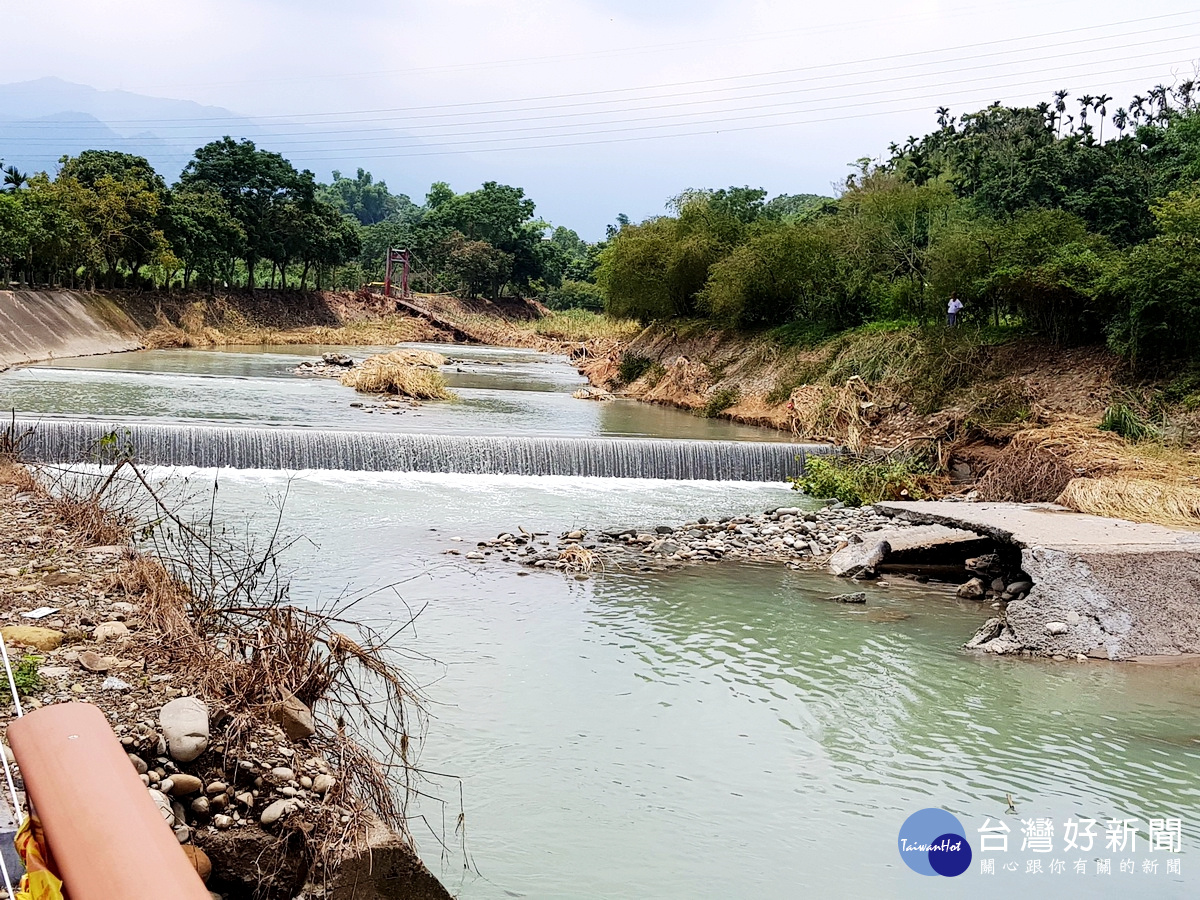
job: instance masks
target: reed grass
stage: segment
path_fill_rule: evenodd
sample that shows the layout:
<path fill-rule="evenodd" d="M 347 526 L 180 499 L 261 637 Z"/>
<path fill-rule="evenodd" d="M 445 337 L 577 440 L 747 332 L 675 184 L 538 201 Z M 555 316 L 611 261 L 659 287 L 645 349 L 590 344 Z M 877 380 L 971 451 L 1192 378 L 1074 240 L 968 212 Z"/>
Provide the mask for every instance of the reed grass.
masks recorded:
<path fill-rule="evenodd" d="M 418 400 L 443 400 L 454 399 L 455 395 L 446 387 L 445 379 L 437 369 L 432 367 L 429 358 L 443 359 L 439 356 L 425 351 L 406 351 L 402 350 L 370 357 L 359 366 L 345 373 L 341 378 L 341 383 L 363 393 L 382 394 L 394 394 Z M 422 363 L 412 362 L 422 354 L 426 354 L 426 361 Z"/>

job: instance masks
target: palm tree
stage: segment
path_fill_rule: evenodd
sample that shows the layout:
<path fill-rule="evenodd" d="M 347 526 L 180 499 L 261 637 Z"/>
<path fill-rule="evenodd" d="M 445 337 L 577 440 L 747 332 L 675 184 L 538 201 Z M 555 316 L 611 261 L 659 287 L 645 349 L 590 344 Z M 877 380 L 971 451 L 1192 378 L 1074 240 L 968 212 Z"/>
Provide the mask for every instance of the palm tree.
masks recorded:
<path fill-rule="evenodd" d="M 1146 106 L 1147 98 L 1143 97 L 1139 95 L 1135 95 L 1131 104 L 1130 111 L 1135 124 L 1140 121 L 1142 117 L 1146 114 Z"/>
<path fill-rule="evenodd" d="M 1192 106 L 1192 99 L 1196 86 L 1196 81 L 1192 80 L 1186 80 L 1177 87 L 1175 93 L 1181 104 L 1185 110 L 1190 110 Z"/>
<path fill-rule="evenodd" d="M 1129 122 L 1129 113 L 1123 108 L 1118 108 L 1113 116 L 1114 124 L 1118 129 L 1121 136 L 1123 137 L 1123 133 Z"/>
<path fill-rule="evenodd" d="M 28 183 L 28 175 L 19 171 L 15 166 L 11 165 L 4 168 L 3 190 L 7 193 L 15 193 Z"/>
<path fill-rule="evenodd" d="M 1091 108 L 1092 104 L 1094 98 L 1090 95 L 1085 94 L 1079 98 L 1081 127 L 1086 125 L 1087 116 L 1088 112 Z"/>
<path fill-rule="evenodd" d="M 1111 95 L 1102 94 L 1094 98 L 1094 109 L 1100 114 L 1100 120 L 1099 141 L 1103 144 L 1103 129 L 1104 119 L 1107 114 L 1107 103 L 1113 99 Z"/>
<path fill-rule="evenodd" d="M 1066 104 L 1065 100 L 1068 95 L 1068 91 L 1064 89 L 1054 91 L 1054 108 L 1057 114 L 1057 124 L 1056 135 L 1061 134 L 1061 125 L 1066 108 Z"/>
<path fill-rule="evenodd" d="M 1153 117 L 1154 120 L 1165 120 L 1167 115 L 1169 90 L 1163 85 L 1159 84 L 1150 90 L 1148 99 L 1152 103 L 1157 105 L 1158 109 L 1157 113 Z"/>
<path fill-rule="evenodd" d="M 953 121 L 950 115 L 950 109 L 945 106 L 939 106 L 936 111 L 937 115 L 937 120 L 940 127 L 944 129 L 948 127 Z"/>

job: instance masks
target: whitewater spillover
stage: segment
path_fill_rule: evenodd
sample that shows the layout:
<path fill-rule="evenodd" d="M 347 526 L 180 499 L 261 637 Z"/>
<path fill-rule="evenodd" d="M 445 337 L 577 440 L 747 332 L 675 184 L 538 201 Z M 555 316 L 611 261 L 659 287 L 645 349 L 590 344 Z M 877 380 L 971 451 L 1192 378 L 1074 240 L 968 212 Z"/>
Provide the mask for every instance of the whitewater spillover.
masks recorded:
<path fill-rule="evenodd" d="M 290 370 L 330 349 L 365 356 L 361 347 L 138 353 L 28 367 L 0 374 L 0 403 L 41 424 L 45 454 L 91 458 L 82 445 L 110 431 L 167 464 L 146 469 L 148 479 L 173 484 L 206 516 L 265 540 L 276 531 L 298 538 L 282 552 L 293 603 L 315 606 L 350 597 L 357 620 L 382 625 L 413 619 L 394 647 L 432 713 L 418 759 L 432 777 L 410 809 L 418 851 L 451 892 L 465 900 L 744 897 L 790 900 L 798 895 L 925 898 L 932 883 L 897 854 L 897 831 L 914 810 L 941 805 L 966 825 L 969 844 L 987 819 L 1012 827 L 1011 859 L 1019 858 L 1022 824 L 1006 811 L 1011 794 L 1021 819 L 1181 818 L 1185 845 L 1199 815 L 1200 752 L 1191 685 L 1169 666 L 1068 665 L 962 653 L 959 646 L 990 612 L 944 588 L 896 578 L 856 585 L 866 603 L 830 603 L 848 584 L 825 573 L 731 557 L 675 567 L 599 566 L 589 573 L 513 564 L 484 546 L 506 531 L 548 554 L 564 535 L 642 534 L 675 541 L 656 529 L 745 518 L 785 527 L 765 511 L 790 510 L 836 547 L 841 520 L 775 477 L 800 454 L 784 437 L 664 408 L 571 399 L 582 381 L 562 358 L 493 348 L 433 348 L 457 360 L 443 372 L 461 400 L 384 415 L 349 406 L 361 397 L 334 382 L 299 379 Z M 976 897 L 1009 898 L 1014 888 L 1063 898 L 1194 897 L 1200 882 L 1184 851 L 1179 872 L 1106 877 L 1009 876 L 997 854 L 992 876 L 976 865 L 956 878 Z M 560 471 L 531 478 L 521 467 Z M 912 842 L 936 843 L 946 828 Z M 651 477 L 599 477 L 635 470 Z"/>
<path fill-rule="evenodd" d="M 545 476 L 782 482 L 802 474 L 806 455 L 830 453 L 828 445 L 641 439 L 442 435 L 308 429 L 276 429 L 168 424 L 160 425 L 47 419 L 37 420 L 18 419 L 15 430 L 29 433 L 24 450 L 30 461 L 67 464 L 93 460 L 118 448 L 143 464 L 161 466 L 226 467 L 240 469 L 398 471 Z"/>

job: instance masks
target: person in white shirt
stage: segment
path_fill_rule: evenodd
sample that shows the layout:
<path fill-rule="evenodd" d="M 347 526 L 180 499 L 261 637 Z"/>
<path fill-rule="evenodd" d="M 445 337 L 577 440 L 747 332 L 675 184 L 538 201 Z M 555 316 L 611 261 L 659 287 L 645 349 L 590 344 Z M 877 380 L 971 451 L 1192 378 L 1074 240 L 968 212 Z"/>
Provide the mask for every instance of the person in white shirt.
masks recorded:
<path fill-rule="evenodd" d="M 964 304 L 959 300 L 955 294 L 952 294 L 948 307 L 947 325 L 952 327 L 957 325 L 957 314 L 962 309 Z"/>

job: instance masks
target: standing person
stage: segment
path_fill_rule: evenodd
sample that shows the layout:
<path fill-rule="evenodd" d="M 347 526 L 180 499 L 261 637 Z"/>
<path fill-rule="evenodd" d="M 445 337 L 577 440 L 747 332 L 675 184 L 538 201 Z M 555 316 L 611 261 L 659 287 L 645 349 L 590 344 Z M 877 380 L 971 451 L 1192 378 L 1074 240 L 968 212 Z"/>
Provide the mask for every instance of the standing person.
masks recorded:
<path fill-rule="evenodd" d="M 962 309 L 964 304 L 958 299 L 956 293 L 951 296 L 948 306 L 947 325 L 953 327 L 957 325 L 957 318 L 958 312 Z"/>

